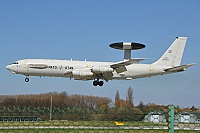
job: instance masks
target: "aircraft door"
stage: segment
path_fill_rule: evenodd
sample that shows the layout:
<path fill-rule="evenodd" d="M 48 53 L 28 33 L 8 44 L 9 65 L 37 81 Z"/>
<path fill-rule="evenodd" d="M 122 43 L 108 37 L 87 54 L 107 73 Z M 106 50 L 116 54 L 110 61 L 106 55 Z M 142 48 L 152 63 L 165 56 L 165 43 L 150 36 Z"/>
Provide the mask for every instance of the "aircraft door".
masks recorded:
<path fill-rule="evenodd" d="M 24 67 L 26 72 L 28 72 L 29 68 L 28 60 L 24 60 Z"/>
<path fill-rule="evenodd" d="M 155 69 L 154 70 L 153 66 L 149 66 L 149 74 L 150 74 L 154 73 Z"/>

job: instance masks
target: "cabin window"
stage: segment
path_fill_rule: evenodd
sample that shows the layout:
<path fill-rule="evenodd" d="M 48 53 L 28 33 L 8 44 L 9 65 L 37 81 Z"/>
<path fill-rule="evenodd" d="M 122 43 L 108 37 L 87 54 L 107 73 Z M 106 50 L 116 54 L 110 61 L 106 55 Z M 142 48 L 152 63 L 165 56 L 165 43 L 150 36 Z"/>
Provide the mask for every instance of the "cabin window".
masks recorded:
<path fill-rule="evenodd" d="M 14 64 L 20 64 L 17 62 L 13 62 L 15 63 L 11 63 Z"/>

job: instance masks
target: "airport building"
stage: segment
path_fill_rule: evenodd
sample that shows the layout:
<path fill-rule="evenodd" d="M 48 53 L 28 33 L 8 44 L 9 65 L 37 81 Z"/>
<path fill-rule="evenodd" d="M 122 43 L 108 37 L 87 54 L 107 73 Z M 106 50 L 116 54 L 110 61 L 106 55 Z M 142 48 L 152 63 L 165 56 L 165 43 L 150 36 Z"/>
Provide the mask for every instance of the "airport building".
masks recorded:
<path fill-rule="evenodd" d="M 150 122 L 157 123 L 162 122 L 166 122 L 166 120 L 165 115 L 159 112 L 152 112 L 148 114 L 144 117 L 144 122 Z"/>
<path fill-rule="evenodd" d="M 194 113 L 184 112 L 182 112 L 178 114 L 175 116 L 175 122 L 188 123 L 194 123 L 198 122 L 197 117 Z"/>

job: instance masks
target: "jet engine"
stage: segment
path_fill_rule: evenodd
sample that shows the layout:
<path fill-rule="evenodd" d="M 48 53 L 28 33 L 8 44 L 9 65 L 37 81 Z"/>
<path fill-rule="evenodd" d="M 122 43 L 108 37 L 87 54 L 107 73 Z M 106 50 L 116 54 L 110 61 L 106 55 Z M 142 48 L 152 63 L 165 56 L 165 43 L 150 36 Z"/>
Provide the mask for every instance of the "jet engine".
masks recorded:
<path fill-rule="evenodd" d="M 72 71 L 72 75 L 78 77 L 82 77 L 93 76 L 93 73 L 92 72 L 80 71 Z"/>
<path fill-rule="evenodd" d="M 95 67 L 93 66 L 91 70 L 93 73 L 100 73 L 113 72 L 113 68 L 107 67 Z"/>

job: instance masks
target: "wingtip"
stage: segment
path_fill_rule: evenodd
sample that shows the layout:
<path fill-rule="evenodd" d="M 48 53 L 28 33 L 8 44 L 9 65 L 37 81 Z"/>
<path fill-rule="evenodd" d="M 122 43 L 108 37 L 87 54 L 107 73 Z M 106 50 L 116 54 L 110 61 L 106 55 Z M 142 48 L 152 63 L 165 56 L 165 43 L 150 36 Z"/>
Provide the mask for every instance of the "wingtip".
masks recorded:
<path fill-rule="evenodd" d="M 187 65 L 193 66 L 197 64 L 195 63 L 191 63 Z"/>

